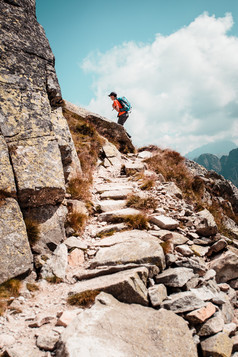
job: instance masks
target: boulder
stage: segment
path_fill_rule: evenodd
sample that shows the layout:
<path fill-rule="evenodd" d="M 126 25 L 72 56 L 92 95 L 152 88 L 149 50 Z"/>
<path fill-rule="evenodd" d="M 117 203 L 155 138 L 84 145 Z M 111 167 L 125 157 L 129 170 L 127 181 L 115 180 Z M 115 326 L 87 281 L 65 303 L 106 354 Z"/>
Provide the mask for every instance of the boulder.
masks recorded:
<path fill-rule="evenodd" d="M 65 194 L 65 183 L 61 158 L 58 143 L 54 137 L 41 137 L 37 138 L 32 138 L 20 141 L 12 142 L 8 144 L 12 163 L 17 184 L 18 198 L 22 207 L 34 207 L 48 204 L 54 205 L 63 201 Z"/>
<path fill-rule="evenodd" d="M 214 235 L 216 234 L 218 229 L 213 216 L 207 209 L 203 209 L 205 210 L 199 212 L 197 215 L 199 219 L 198 225 L 197 223 L 196 226 L 196 231 L 199 235 L 207 237 L 208 236 Z"/>
<path fill-rule="evenodd" d="M 103 291 L 108 293 L 112 295 L 120 301 L 125 302 L 130 304 L 135 303 L 143 305 L 148 305 L 148 301 L 146 284 L 148 276 L 148 268 L 142 267 L 119 272 L 104 276 L 99 277 L 84 281 L 74 284 L 73 289 L 69 294 L 70 296 L 88 291 Z"/>
<path fill-rule="evenodd" d="M 132 175 L 138 172 L 143 171 L 144 171 L 145 167 L 145 164 L 143 162 L 139 161 L 135 162 L 126 162 L 124 166 L 125 172 L 127 176 Z"/>
<path fill-rule="evenodd" d="M 0 249 L 1 253 L 0 268 L 0 284 L 10 279 L 27 272 L 33 268 L 33 259 L 31 251 L 28 240 L 26 229 L 24 222 L 23 217 L 18 204 L 16 200 L 12 198 L 7 198 L 4 200 L 0 201 Z"/>
<path fill-rule="evenodd" d="M 48 252 L 55 250 L 58 245 L 66 239 L 64 227 L 68 210 L 65 205 L 61 204 L 62 205 L 45 205 L 38 207 L 33 207 L 30 209 L 23 209 L 24 218 L 34 222 L 37 224 L 39 231 L 39 238 L 35 243 L 33 248 L 36 253 L 41 254 L 50 253 Z"/>
<path fill-rule="evenodd" d="M 104 239 L 97 244 L 97 246 L 101 246 L 90 266 L 93 268 L 98 266 L 109 265 L 127 264 L 129 263 L 152 264 L 158 266 L 162 271 L 165 267 L 165 259 L 163 251 L 157 238 L 153 237 L 148 233 L 143 231 L 135 230 L 130 231 L 120 232 L 116 233 L 110 237 Z"/>
<path fill-rule="evenodd" d="M 63 280 L 65 277 L 67 267 L 68 263 L 68 251 L 66 245 L 63 243 L 57 247 L 52 256 L 44 265 L 42 268 L 41 273 L 42 278 L 50 278 L 57 277 Z"/>
<path fill-rule="evenodd" d="M 163 229 L 171 230 L 175 229 L 179 226 L 179 222 L 169 217 L 167 217 L 163 215 L 158 215 L 160 216 L 150 216 L 150 221 L 159 227 Z"/>
<path fill-rule="evenodd" d="M 224 253 L 219 257 L 211 261 L 209 266 L 216 271 L 216 280 L 218 283 L 222 283 L 238 278 L 238 268 L 237 270 L 238 262 L 238 255 L 232 252 L 232 251 L 228 251 Z"/>
<path fill-rule="evenodd" d="M 84 256 L 84 254 L 82 250 L 77 248 L 76 249 L 72 249 L 74 250 L 68 255 L 68 265 L 72 267 L 77 267 L 83 265 L 84 261 L 85 261 Z"/>
<path fill-rule="evenodd" d="M 188 268 L 185 268 L 179 267 L 177 268 L 171 268 L 167 269 L 163 272 L 155 277 L 156 284 L 157 283 L 161 283 L 167 286 L 172 287 L 183 287 L 187 282 L 189 280 L 194 276 L 193 270 Z"/>
<path fill-rule="evenodd" d="M 220 356 L 225 357 L 230 357 L 232 352 L 232 348 L 233 344 L 231 339 L 230 339 L 226 333 L 221 332 L 217 334 L 208 338 L 201 342 L 201 347 L 203 356 L 206 357 L 216 357 Z"/>
<path fill-rule="evenodd" d="M 86 119 L 90 123 L 94 126 L 99 133 L 100 134 L 105 137 L 110 141 L 116 144 L 116 146 L 120 152 L 125 153 L 130 152 L 134 152 L 135 149 L 124 128 L 124 127 L 101 116 L 97 114 L 90 112 L 71 103 L 64 101 L 64 109 L 81 117 Z"/>
<path fill-rule="evenodd" d="M 130 305 L 121 303 L 109 295 L 102 293 L 96 298 L 96 303 L 90 310 L 86 310 L 77 317 L 65 330 L 62 334 L 61 338 L 56 350 L 56 357 L 91 356 L 103 357 L 106 356 L 126 356 L 130 357 L 143 356 L 148 356 L 153 357 L 162 356 L 179 357 L 177 356 L 197 357 L 197 352 L 190 332 L 184 320 L 180 317 L 169 311 L 163 310 L 156 311 L 147 307 L 132 304 Z"/>
<path fill-rule="evenodd" d="M 186 257 L 192 256 L 194 253 L 190 248 L 190 247 L 184 244 L 183 245 L 179 245 L 174 249 L 181 254 Z"/>
<path fill-rule="evenodd" d="M 191 249 L 194 253 L 196 256 L 203 257 L 208 253 L 209 249 L 209 247 L 193 244 L 191 247 Z"/>

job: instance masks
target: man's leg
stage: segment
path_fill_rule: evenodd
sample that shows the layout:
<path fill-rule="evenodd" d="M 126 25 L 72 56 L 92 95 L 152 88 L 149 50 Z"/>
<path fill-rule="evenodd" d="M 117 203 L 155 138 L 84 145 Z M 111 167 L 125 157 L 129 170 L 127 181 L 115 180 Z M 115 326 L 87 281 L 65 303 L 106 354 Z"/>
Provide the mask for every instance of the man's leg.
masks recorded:
<path fill-rule="evenodd" d="M 125 114 L 120 115 L 118 119 L 118 122 L 117 123 L 123 126 L 129 116 L 127 113 L 123 113 Z"/>

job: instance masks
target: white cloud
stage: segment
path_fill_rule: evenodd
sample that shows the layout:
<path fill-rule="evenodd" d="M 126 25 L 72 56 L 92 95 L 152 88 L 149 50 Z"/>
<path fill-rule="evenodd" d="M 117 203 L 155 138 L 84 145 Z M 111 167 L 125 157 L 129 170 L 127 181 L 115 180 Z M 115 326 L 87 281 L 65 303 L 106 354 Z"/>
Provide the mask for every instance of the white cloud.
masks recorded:
<path fill-rule="evenodd" d="M 116 118 L 116 112 L 111 112 L 111 101 L 107 96 L 110 91 L 114 90 L 120 95 L 125 95 L 132 103 L 133 111 L 125 126 L 132 135 L 134 143 L 139 146 L 146 144 L 155 144 L 176 149 L 181 152 L 185 153 L 199 146 L 218 139 L 238 139 L 238 38 L 227 35 L 233 24 L 232 14 L 227 14 L 222 18 L 216 18 L 205 13 L 198 17 L 189 25 L 168 36 L 156 35 L 154 42 L 149 44 L 129 42 L 113 48 L 105 53 L 93 53 L 84 60 L 82 67 L 85 71 L 94 74 L 93 89 L 96 97 L 89 103 L 89 109 L 107 117 L 112 120 Z"/>

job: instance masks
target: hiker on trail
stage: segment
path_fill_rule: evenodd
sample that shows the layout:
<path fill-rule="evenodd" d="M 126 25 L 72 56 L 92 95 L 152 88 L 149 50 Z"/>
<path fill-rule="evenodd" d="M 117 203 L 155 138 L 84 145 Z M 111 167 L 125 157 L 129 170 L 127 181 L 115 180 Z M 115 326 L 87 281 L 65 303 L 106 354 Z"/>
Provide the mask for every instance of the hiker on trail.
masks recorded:
<path fill-rule="evenodd" d="M 109 95 L 109 96 L 113 102 L 112 106 L 118 113 L 117 118 L 118 116 L 118 121 L 117 123 L 123 126 L 126 120 L 128 119 L 129 115 L 129 111 L 131 108 L 131 106 L 127 99 L 124 97 L 118 98 L 116 93 L 115 92 L 111 92 Z"/>

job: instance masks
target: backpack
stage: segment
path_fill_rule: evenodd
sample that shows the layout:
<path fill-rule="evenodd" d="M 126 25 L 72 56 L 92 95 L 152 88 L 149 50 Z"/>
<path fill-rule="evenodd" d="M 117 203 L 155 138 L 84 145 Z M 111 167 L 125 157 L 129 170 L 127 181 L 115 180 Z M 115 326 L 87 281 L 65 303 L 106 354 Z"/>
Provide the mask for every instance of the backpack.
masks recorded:
<path fill-rule="evenodd" d="M 127 99 L 127 98 L 123 96 L 124 97 L 120 97 L 116 99 L 120 102 L 121 106 L 122 104 L 123 110 L 125 110 L 127 112 L 129 112 L 131 109 L 132 108 L 130 103 Z"/>

